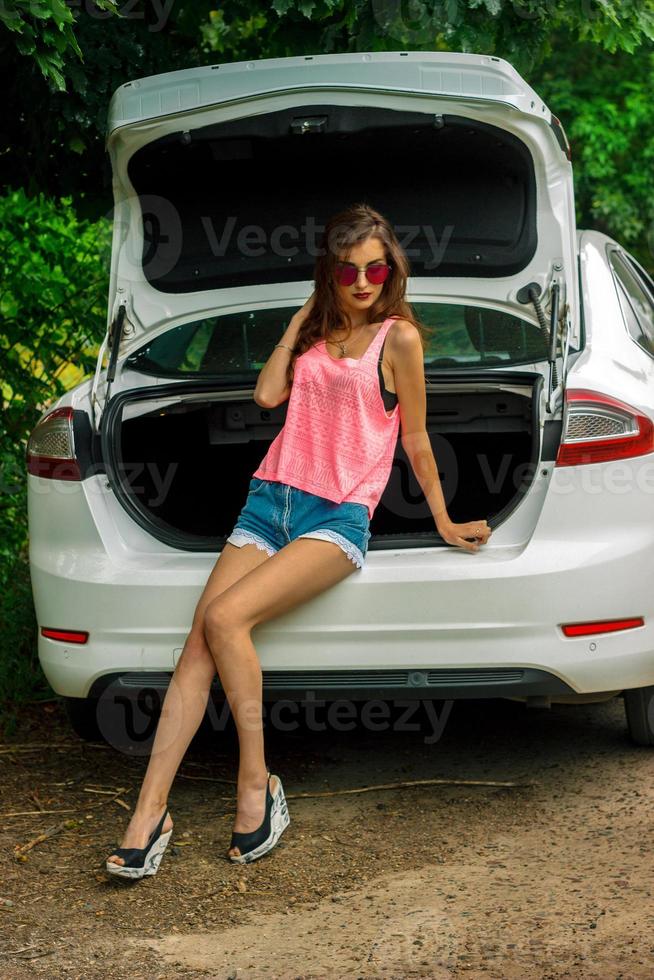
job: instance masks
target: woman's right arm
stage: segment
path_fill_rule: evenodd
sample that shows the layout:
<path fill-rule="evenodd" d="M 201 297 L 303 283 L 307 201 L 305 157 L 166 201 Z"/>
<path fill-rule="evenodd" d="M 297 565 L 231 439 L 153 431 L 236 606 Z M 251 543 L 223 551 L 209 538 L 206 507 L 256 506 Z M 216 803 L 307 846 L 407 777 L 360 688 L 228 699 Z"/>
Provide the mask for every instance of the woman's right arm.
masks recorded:
<path fill-rule="evenodd" d="M 269 357 L 258 376 L 253 396 L 255 403 L 264 408 L 273 408 L 282 403 L 290 396 L 290 390 L 286 378 L 288 364 L 293 355 L 286 347 L 274 347 Z M 299 332 L 312 306 L 314 293 L 305 304 L 293 315 L 285 332 L 278 342 L 293 348 Z"/>

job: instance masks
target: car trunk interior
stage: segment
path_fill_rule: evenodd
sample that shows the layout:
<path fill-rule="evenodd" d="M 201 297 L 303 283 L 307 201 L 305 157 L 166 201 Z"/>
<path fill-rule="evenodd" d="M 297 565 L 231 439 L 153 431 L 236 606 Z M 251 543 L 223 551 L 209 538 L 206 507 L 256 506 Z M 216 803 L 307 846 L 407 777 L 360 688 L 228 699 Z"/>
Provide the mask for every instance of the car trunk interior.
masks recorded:
<path fill-rule="evenodd" d="M 249 480 L 284 422 L 288 401 L 271 410 L 258 406 L 241 388 L 238 395 L 206 391 L 198 385 L 184 384 L 184 400 L 179 397 L 179 385 L 163 388 L 118 393 L 112 402 L 103 437 L 104 460 L 115 495 L 138 522 L 162 541 L 185 550 L 220 550 L 246 499 Z M 487 371 L 483 380 L 471 377 L 428 382 L 427 427 L 450 516 L 456 522 L 486 517 L 493 528 L 506 519 L 528 490 L 539 459 L 539 408 L 543 379 L 539 373 L 507 374 L 504 385 L 491 381 Z M 399 439 L 390 478 L 371 521 L 370 550 L 443 544 L 421 489 Z M 168 392 L 177 388 L 176 400 Z"/>
<path fill-rule="evenodd" d="M 148 283 L 161 293 L 179 294 L 313 279 L 319 233 L 327 220 L 351 201 L 365 200 L 391 221 L 409 258 L 412 276 L 508 277 L 526 267 L 537 250 L 536 181 L 532 156 L 523 141 L 500 127 L 452 114 L 314 102 L 168 134 L 142 145 L 127 161 L 127 174 L 141 202 L 143 223 L 143 270 Z M 255 405 L 249 382 L 230 393 L 218 382 L 184 381 L 184 395 L 157 400 L 166 386 L 115 393 L 106 409 L 101 448 L 109 478 L 121 503 L 148 531 L 171 546 L 191 550 L 219 550 L 243 506 L 250 478 L 285 421 L 287 402 L 271 410 Z M 449 375 L 442 357 L 427 384 L 427 426 L 451 518 L 460 522 L 484 516 L 493 526 L 505 519 L 522 499 L 538 460 L 541 372 L 507 371 L 480 370 Z M 370 550 L 444 544 L 399 439 L 390 478 L 371 522 Z M 487 363 L 500 359 L 483 351 Z"/>
<path fill-rule="evenodd" d="M 130 156 L 126 171 L 143 208 L 143 270 L 149 283 L 164 294 L 312 279 L 319 233 L 327 220 L 350 202 L 363 200 L 390 219 L 409 258 L 413 276 L 506 277 L 526 267 L 537 248 L 537 197 L 533 158 L 524 142 L 501 127 L 452 114 L 318 103 L 281 109 L 165 135 L 142 146 Z"/>

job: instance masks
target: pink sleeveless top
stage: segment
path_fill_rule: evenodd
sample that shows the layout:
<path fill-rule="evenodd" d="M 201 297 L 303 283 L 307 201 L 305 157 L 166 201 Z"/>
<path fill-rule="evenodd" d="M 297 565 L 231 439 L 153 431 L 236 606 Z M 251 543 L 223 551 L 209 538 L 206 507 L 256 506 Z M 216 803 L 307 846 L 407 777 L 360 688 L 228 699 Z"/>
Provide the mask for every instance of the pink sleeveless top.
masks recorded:
<path fill-rule="evenodd" d="M 271 443 L 253 477 L 282 482 L 339 503 L 346 501 L 366 504 L 370 519 L 389 479 L 400 423 L 399 402 L 387 416 L 379 384 L 377 361 L 382 344 L 396 316 L 391 316 L 384 321 L 365 353 L 358 359 L 347 357 L 335 359 L 327 351 L 325 341 L 320 341 L 295 359 L 294 373 L 284 426 Z"/>

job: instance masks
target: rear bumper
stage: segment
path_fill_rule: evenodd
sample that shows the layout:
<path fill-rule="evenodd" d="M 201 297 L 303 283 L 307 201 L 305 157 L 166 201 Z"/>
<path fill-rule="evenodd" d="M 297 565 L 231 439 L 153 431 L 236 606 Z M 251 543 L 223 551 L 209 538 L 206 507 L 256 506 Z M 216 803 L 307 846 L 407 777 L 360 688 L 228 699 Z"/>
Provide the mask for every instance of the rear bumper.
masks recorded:
<path fill-rule="evenodd" d="M 462 699 L 512 697 L 539 697 L 572 696 L 575 692 L 562 680 L 546 671 L 533 668 L 442 668 L 429 670 L 396 669 L 392 670 L 290 671 L 263 670 L 263 701 L 319 699 L 330 701 L 342 699 L 361 701 L 374 698 L 388 700 Z M 163 693 L 167 689 L 172 673 L 152 671 L 133 671 L 120 674 L 109 674 L 97 679 L 87 694 L 92 698 L 106 696 L 108 690 L 121 696 L 138 698 L 145 690 L 152 690 Z M 210 691 L 213 698 L 224 699 L 224 691 L 217 676 Z"/>
<path fill-rule="evenodd" d="M 593 494 L 591 521 L 588 494 L 574 487 L 563 496 L 548 492 L 533 535 L 524 545 L 502 544 L 502 526 L 476 555 L 451 547 L 369 550 L 365 567 L 292 611 L 256 627 L 253 636 L 270 696 L 311 683 L 313 689 L 362 696 L 473 697 L 566 693 L 592 694 L 654 685 L 654 594 L 651 588 L 651 556 L 654 543 L 650 494 Z M 30 563 L 38 625 L 89 631 L 89 641 L 81 647 L 38 637 L 40 662 L 52 688 L 62 695 L 86 698 L 100 679 L 139 672 L 171 674 L 183 647 L 197 603 L 217 556 L 166 549 L 131 527 L 132 539 L 118 533 L 108 509 L 103 524 L 95 522 L 73 488 L 72 495 L 56 495 L 56 514 L 34 507 L 30 519 Z M 564 636 L 560 624 L 643 616 L 644 626 L 607 634 L 573 638 Z M 567 467 L 566 479 L 574 482 L 576 467 Z"/>
<path fill-rule="evenodd" d="M 563 550 L 559 546 L 556 568 L 540 553 L 537 570 L 526 566 L 531 547 L 511 556 L 490 548 L 472 555 L 456 549 L 369 552 L 366 566 L 312 600 L 255 628 L 253 638 L 270 693 L 297 691 L 297 685 L 363 696 L 386 696 L 449 697 L 499 697 L 511 693 L 596 693 L 654 685 L 654 633 L 652 629 L 649 555 L 605 558 L 579 565 L 579 548 L 568 571 L 560 567 Z M 64 578 L 33 563 L 32 576 L 39 625 L 89 630 L 89 641 L 81 646 L 38 637 L 39 655 L 43 670 L 56 693 L 85 698 L 100 678 L 137 672 L 172 673 L 180 656 L 197 604 L 215 559 L 205 555 L 200 562 L 166 560 L 148 572 L 122 565 L 120 575 L 93 582 Z M 564 637 L 560 624 L 622 616 L 644 616 L 646 625 L 609 634 L 580 637 Z"/>

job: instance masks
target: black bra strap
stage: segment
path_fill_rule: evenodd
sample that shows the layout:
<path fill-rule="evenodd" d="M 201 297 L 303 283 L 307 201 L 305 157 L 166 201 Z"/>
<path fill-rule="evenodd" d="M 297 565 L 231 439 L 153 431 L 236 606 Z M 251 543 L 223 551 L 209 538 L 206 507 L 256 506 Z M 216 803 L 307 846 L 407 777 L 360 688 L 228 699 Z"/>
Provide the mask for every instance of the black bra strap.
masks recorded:
<path fill-rule="evenodd" d="M 389 391 L 386 387 L 382 369 L 383 350 L 386 340 L 386 336 L 381 346 L 378 364 L 378 373 L 382 397 L 387 408 L 393 408 L 397 401 L 397 393 Z"/>

